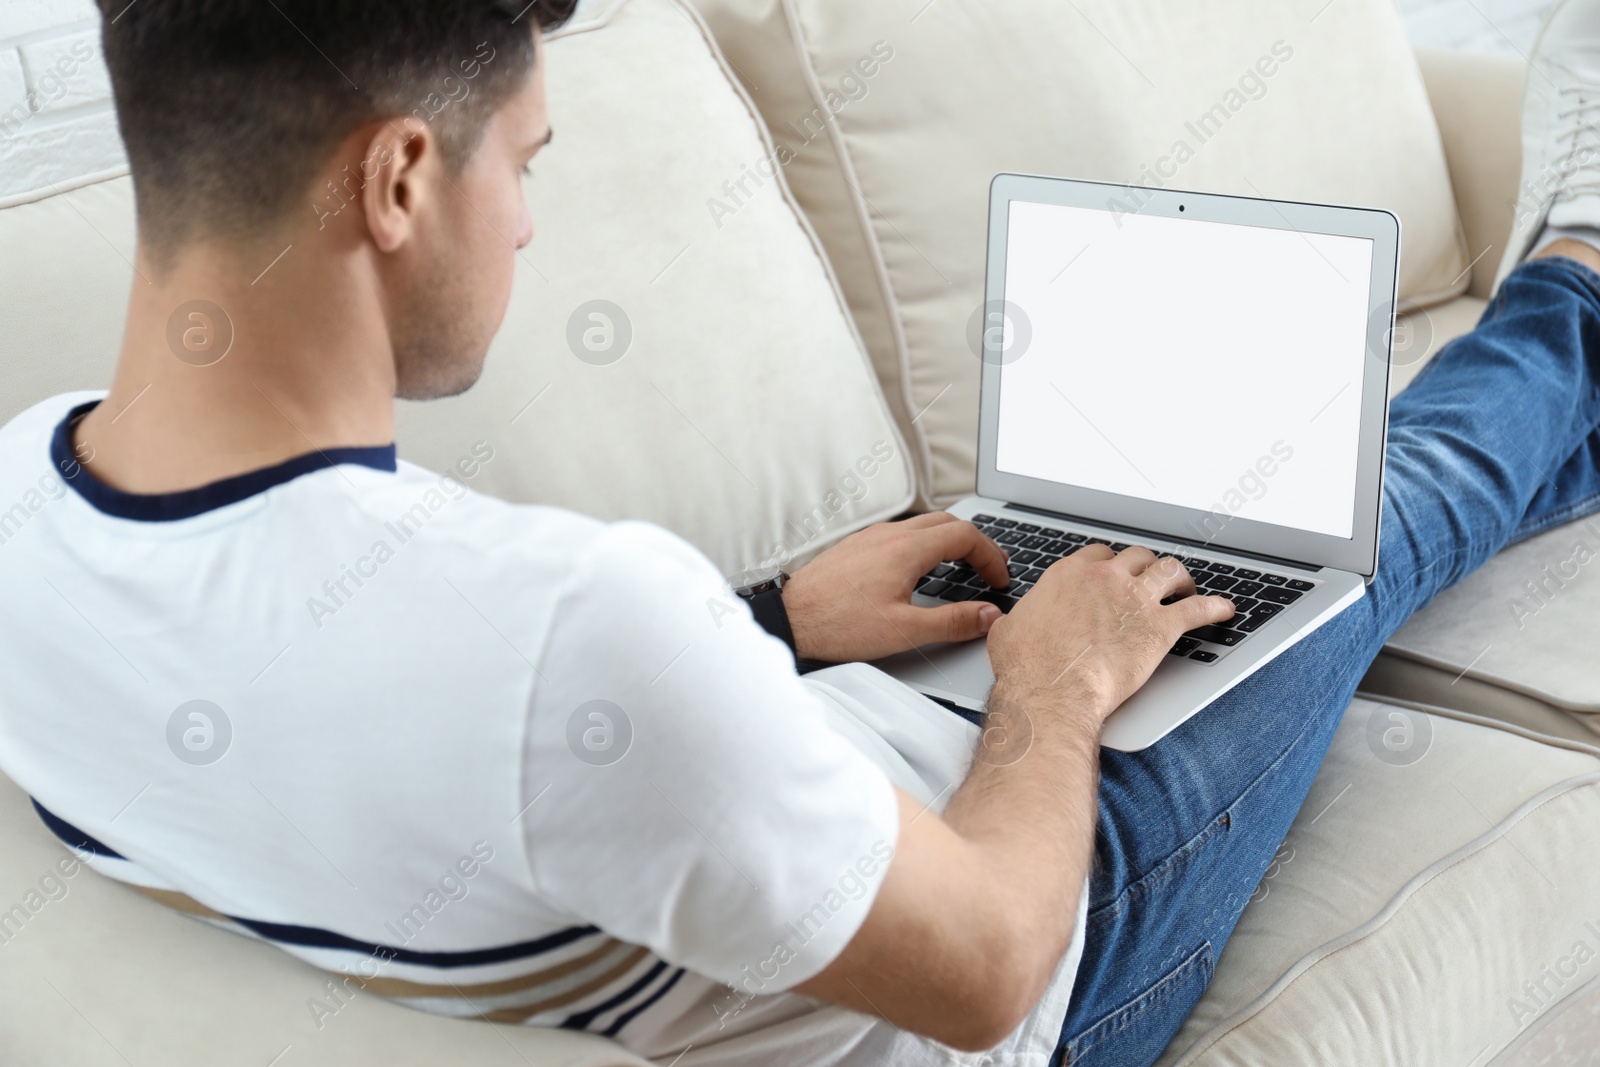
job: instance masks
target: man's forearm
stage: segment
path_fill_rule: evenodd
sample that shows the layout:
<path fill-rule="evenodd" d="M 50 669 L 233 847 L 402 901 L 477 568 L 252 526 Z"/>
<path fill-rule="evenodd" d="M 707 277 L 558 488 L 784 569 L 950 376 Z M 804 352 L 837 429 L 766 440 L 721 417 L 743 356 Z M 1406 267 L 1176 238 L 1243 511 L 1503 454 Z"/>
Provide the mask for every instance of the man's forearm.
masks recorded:
<path fill-rule="evenodd" d="M 896 1024 L 964 1049 L 985 1049 L 1001 1041 L 1036 1007 L 1067 950 L 1093 855 L 1100 730 L 1108 714 L 1147 680 L 1182 633 L 1232 616 L 1233 606 L 1220 597 L 1196 596 L 1194 584 L 1177 560 L 1159 560 L 1149 549 L 1087 545 L 1049 567 L 1028 596 L 988 629 L 988 652 L 998 680 L 972 770 L 940 817 L 928 817 L 926 805 L 897 790 L 901 826 L 894 856 L 867 919 L 838 958 L 796 990 L 857 1010 L 876 1012 Z M 932 531 L 971 529 L 970 525 L 924 516 Z M 1003 585 L 1004 561 L 995 550 L 993 582 Z M 941 609 L 907 608 L 930 619 Z M 938 558 L 955 559 L 947 545 Z M 895 597 L 908 599 L 909 584 Z"/>
<path fill-rule="evenodd" d="M 1025 969 L 1030 1005 L 1042 994 L 1074 931 L 1078 899 L 1090 869 L 1097 809 L 1099 730 L 1108 709 L 1098 706 L 1103 699 L 1069 678 L 1043 690 L 1020 690 L 999 682 L 990 695 L 983 736 L 970 774 L 944 812 L 944 820 L 963 838 L 982 851 L 996 887 L 992 905 L 1002 929 L 1021 930 L 1023 942 L 1012 965 Z"/>

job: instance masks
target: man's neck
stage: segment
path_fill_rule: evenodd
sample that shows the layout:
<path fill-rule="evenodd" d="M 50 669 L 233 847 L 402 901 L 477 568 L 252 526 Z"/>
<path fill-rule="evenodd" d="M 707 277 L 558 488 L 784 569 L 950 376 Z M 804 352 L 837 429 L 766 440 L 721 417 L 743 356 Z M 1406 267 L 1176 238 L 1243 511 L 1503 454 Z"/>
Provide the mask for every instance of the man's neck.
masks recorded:
<path fill-rule="evenodd" d="M 331 447 L 386 445 L 393 440 L 394 364 L 383 317 L 359 275 L 367 268 L 362 256 L 285 240 L 290 246 L 277 262 L 267 250 L 256 264 L 243 254 L 194 248 L 160 272 L 141 248 L 117 368 L 108 397 L 79 424 L 73 443 L 80 460 L 101 481 L 131 493 L 161 493 L 189 489 Z"/>

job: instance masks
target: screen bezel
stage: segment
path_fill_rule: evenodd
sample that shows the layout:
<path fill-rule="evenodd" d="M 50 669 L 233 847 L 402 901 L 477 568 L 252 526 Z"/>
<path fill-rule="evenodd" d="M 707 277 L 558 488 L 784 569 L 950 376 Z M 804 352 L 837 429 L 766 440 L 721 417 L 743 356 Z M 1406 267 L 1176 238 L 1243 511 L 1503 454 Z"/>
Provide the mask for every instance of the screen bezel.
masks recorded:
<path fill-rule="evenodd" d="M 982 347 L 977 492 L 982 497 L 1166 536 L 1171 539 L 1351 571 L 1370 579 L 1376 573 L 1387 423 L 1387 407 L 1401 222 L 1383 209 L 1340 207 L 1007 173 L 1001 173 L 991 182 L 985 296 L 987 308 L 1005 299 L 1010 203 L 1018 201 L 1105 210 L 1113 200 L 1148 215 L 1371 239 L 1372 257 L 1366 354 L 1360 390 L 1361 410 L 1351 539 L 1231 516 L 1216 536 L 1202 540 L 1194 535 L 1211 512 L 1002 472 L 996 467 L 1001 368 L 1000 351 L 990 348 L 990 334 L 980 333 Z"/>

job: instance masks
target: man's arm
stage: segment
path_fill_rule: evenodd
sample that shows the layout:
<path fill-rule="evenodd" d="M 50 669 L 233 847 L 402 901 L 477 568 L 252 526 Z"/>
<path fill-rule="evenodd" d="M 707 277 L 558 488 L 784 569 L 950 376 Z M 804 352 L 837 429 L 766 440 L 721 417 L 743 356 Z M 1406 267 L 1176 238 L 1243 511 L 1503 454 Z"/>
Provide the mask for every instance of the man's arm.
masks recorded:
<path fill-rule="evenodd" d="M 973 771 L 942 819 L 900 792 L 900 835 L 895 854 L 868 918 L 844 952 L 831 965 L 796 991 L 874 1015 L 962 1050 L 988 1049 L 1014 1030 L 1043 993 L 1070 940 L 1089 863 L 1095 820 L 1098 732 L 1060 706 L 1061 729 L 1042 729 L 1026 759 L 1008 766 L 998 765 L 994 747 L 985 742 Z M 998 692 L 991 700 L 991 714 L 1030 715 L 1009 696 Z M 1052 767 L 1052 775 L 1029 773 L 1031 767 Z M 1072 700 L 1072 689 L 1063 690 L 1060 700 Z"/>
<path fill-rule="evenodd" d="M 900 794 L 900 836 L 897 851 L 867 919 L 841 955 L 796 991 L 871 1013 L 960 1049 L 990 1048 L 1015 1029 L 1038 1001 L 1071 941 L 1078 899 L 1089 870 L 1095 823 L 1099 732 L 1107 716 L 1144 682 L 1182 632 L 1232 616 L 1232 606 L 1224 598 L 1190 596 L 1166 606 L 1160 600 L 1195 590 L 1182 564 L 1135 548 L 1116 556 L 1104 545 L 1084 548 L 1051 567 L 1029 596 L 989 630 L 989 647 L 997 678 L 974 768 L 941 818 Z"/>

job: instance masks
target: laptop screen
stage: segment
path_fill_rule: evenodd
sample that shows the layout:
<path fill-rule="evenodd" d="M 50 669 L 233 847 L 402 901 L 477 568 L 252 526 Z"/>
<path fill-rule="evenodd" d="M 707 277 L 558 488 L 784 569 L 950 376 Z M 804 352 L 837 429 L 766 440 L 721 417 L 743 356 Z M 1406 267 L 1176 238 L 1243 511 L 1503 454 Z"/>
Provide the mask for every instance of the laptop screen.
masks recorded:
<path fill-rule="evenodd" d="M 1352 537 L 1373 256 L 1371 239 L 1012 200 L 1009 208 L 995 466 L 1003 472 L 1208 512 L 1196 539 L 1211 541 L 1233 517 L 1347 539 Z"/>

